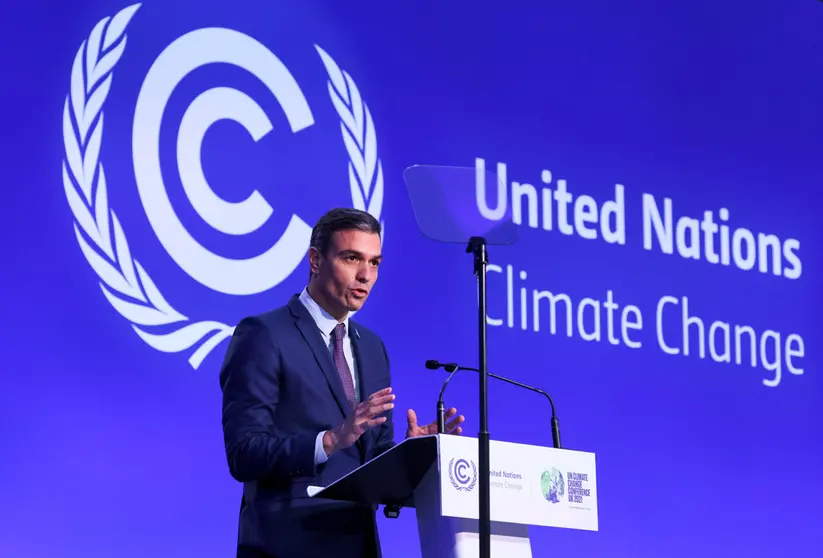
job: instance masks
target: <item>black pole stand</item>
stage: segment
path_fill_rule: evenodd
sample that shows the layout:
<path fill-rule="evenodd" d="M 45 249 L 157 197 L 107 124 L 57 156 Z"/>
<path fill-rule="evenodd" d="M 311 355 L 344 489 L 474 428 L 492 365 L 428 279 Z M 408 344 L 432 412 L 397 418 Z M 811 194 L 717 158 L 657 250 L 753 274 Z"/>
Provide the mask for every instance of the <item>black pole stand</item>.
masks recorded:
<path fill-rule="evenodd" d="M 474 254 L 474 271 L 477 277 L 479 288 L 479 363 L 480 429 L 478 436 L 479 466 L 479 558 L 491 558 L 490 493 L 490 466 L 489 449 L 487 381 L 488 377 L 486 346 L 486 270 L 488 262 L 486 244 L 486 239 L 479 237 L 471 237 L 465 252 Z"/>

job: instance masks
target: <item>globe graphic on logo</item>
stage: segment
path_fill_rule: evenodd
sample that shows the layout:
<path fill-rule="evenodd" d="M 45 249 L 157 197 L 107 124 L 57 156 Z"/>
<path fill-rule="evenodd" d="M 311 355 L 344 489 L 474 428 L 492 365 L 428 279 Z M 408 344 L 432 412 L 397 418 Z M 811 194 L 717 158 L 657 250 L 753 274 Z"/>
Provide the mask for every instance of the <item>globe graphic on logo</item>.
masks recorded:
<path fill-rule="evenodd" d="M 544 471 L 541 477 L 541 487 L 542 493 L 545 499 L 553 503 L 558 503 L 561 497 L 565 494 L 565 482 L 562 473 L 557 468 L 551 467 L 553 469 Z"/>

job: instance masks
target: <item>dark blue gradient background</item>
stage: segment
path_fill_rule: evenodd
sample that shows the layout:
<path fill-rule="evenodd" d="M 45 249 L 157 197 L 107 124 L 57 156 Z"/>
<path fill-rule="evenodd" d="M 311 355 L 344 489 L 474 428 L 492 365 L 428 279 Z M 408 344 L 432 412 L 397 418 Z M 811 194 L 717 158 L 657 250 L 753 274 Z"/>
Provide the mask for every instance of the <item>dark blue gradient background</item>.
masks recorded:
<path fill-rule="evenodd" d="M 359 318 L 382 335 L 391 354 L 397 403 L 432 421 L 441 376 L 422 367 L 427 357 L 476 365 L 475 281 L 463 246 L 434 244 L 418 233 L 401 176 L 410 164 L 472 165 L 476 156 L 507 163 L 509 179 L 538 185 L 543 168 L 568 181 L 569 191 L 606 201 L 617 183 L 626 185 L 627 243 L 623 247 L 524 227 L 519 245 L 491 250 L 491 263 L 527 271 L 526 287 L 604 300 L 609 289 L 619 305 L 635 304 L 644 312 L 640 350 L 518 328 L 490 327 L 489 369 L 547 388 L 556 397 L 565 446 L 597 453 L 600 532 L 533 529 L 534 555 L 633 557 L 822 556 L 823 362 L 819 350 L 823 254 L 818 192 L 823 176 L 823 4 L 810 0 L 514 2 L 322 2 L 149 0 L 128 27 L 128 43 L 107 102 L 103 151 L 111 198 L 135 254 L 173 305 L 186 315 L 231 322 L 281 304 L 304 285 L 304 268 L 264 295 L 228 297 L 202 287 L 175 266 L 153 234 L 136 193 L 131 157 L 131 117 L 140 84 L 154 58 L 176 37 L 199 26 L 228 26 L 256 37 L 284 61 L 308 96 L 318 124 L 297 137 L 285 132 L 280 109 L 255 79 L 234 68 L 205 68 L 180 85 L 165 120 L 163 154 L 173 154 L 174 126 L 197 92 L 221 84 L 237 87 L 257 100 L 275 122 L 275 131 L 257 145 L 237 126 L 221 123 L 208 135 L 203 154 L 205 173 L 218 195 L 236 202 L 257 187 L 276 209 L 270 224 L 248 238 L 226 238 L 198 219 L 176 183 L 173 157 L 163 163 L 174 208 L 200 241 L 227 257 L 249 257 L 273 242 L 293 212 L 312 224 L 331 205 L 348 205 L 347 159 L 314 44 L 320 44 L 354 78 L 374 117 L 385 178 L 386 257 L 377 288 Z M 165 355 L 147 346 L 109 305 L 77 245 L 61 179 L 63 105 L 75 52 L 98 20 L 128 5 L 111 1 L 5 3 L 0 10 L 0 120 L 3 124 L 0 234 L 3 238 L 0 427 L 0 556 L 12 558 L 104 558 L 232 557 L 241 488 L 229 475 L 223 451 L 217 376 L 225 341 L 194 371 L 183 354 Z M 800 240 L 803 275 L 796 281 L 643 250 L 641 194 L 672 198 L 675 217 L 729 208 L 731 225 Z M 656 346 L 654 306 L 665 295 L 688 297 L 691 312 L 709 323 L 715 319 L 804 337 L 803 373 L 766 388 L 764 369 L 664 353 Z M 509 386 L 491 383 L 490 430 L 493 438 L 549 446 L 548 405 Z M 380 520 L 386 556 L 418 557 L 415 516 L 407 509 L 397 521 Z M 448 400 L 468 416 L 466 433 L 475 436 L 478 426 L 476 378 L 468 373 L 453 380 Z M 489 275 L 489 315 L 505 317 L 505 275 Z M 678 332 L 673 312 L 667 320 L 667 340 Z"/>

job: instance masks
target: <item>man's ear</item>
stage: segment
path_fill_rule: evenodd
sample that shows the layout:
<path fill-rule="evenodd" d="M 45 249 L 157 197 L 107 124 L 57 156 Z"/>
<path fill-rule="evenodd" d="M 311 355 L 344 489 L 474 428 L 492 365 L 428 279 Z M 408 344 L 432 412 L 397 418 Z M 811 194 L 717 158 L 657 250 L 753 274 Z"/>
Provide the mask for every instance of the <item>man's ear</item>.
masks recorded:
<path fill-rule="evenodd" d="M 315 247 L 310 247 L 308 252 L 309 258 L 310 270 L 312 274 L 317 274 L 319 270 L 320 262 L 320 255 L 318 251 Z"/>

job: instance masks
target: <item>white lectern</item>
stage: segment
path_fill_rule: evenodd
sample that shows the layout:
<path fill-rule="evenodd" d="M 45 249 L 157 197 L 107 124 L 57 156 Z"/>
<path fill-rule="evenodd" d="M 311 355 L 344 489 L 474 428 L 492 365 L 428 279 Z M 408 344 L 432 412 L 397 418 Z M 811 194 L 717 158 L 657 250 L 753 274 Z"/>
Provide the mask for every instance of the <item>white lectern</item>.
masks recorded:
<path fill-rule="evenodd" d="M 325 488 L 309 487 L 309 495 L 313 497 L 410 508 L 416 509 L 422 558 L 477 558 L 479 553 L 478 504 L 478 446 L 476 438 L 450 435 L 435 435 L 408 439 Z M 498 558 L 532 558 L 528 531 L 529 525 L 589 530 L 596 531 L 598 527 L 595 458 L 593 453 L 512 443 L 492 440 L 490 444 L 490 503 L 492 556 Z"/>

